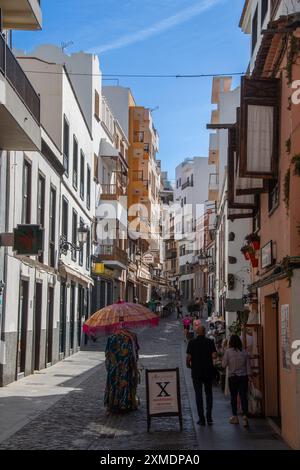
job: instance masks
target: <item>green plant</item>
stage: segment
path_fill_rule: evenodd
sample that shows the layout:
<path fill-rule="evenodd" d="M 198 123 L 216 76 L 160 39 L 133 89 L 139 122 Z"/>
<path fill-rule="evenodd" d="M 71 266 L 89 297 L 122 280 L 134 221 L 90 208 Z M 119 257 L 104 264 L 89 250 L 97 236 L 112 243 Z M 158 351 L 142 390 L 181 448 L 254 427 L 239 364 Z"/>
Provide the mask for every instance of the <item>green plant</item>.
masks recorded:
<path fill-rule="evenodd" d="M 260 241 L 260 239 L 259 235 L 255 233 L 252 233 L 248 235 L 244 238 L 249 242 L 253 242 Z"/>
<path fill-rule="evenodd" d="M 286 144 L 286 151 L 290 156 L 291 152 L 291 138 L 290 136 L 289 139 L 287 139 L 285 146 Z"/>
<path fill-rule="evenodd" d="M 288 280 L 288 287 L 291 287 L 292 283 L 293 273 L 293 268 L 291 267 L 289 255 L 282 259 L 281 266 L 285 272 Z"/>
<path fill-rule="evenodd" d="M 291 85 L 293 80 L 293 67 L 296 62 L 297 57 L 299 49 L 300 49 L 300 39 L 296 37 L 292 34 L 290 38 L 289 45 L 289 47 L 287 57 L 287 63 L 286 68 L 288 84 Z"/>
<path fill-rule="evenodd" d="M 292 163 L 295 165 L 294 172 L 295 175 L 300 176 L 300 153 L 295 155 L 294 155 L 292 159 Z"/>
<path fill-rule="evenodd" d="M 289 207 L 290 191 L 290 169 L 288 169 L 285 176 L 284 181 L 284 199 L 285 205 L 288 211 Z"/>
<path fill-rule="evenodd" d="M 233 336 L 233 334 L 236 335 L 240 336 L 242 332 L 242 323 L 238 320 L 234 322 L 233 322 L 231 326 L 229 327 L 229 331 Z"/>

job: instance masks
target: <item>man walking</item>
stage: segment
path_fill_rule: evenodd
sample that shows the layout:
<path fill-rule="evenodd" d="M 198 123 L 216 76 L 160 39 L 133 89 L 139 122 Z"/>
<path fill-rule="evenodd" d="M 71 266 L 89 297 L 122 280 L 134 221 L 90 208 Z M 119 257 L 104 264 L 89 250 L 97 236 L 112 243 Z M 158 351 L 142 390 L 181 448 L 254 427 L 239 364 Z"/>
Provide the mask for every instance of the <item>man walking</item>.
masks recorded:
<path fill-rule="evenodd" d="M 192 373 L 192 377 L 196 400 L 197 407 L 199 418 L 198 424 L 202 425 L 209 424 L 209 425 L 213 424 L 212 414 L 213 400 L 212 384 L 214 375 L 214 371 L 213 360 L 217 358 L 216 348 L 214 342 L 206 337 L 206 330 L 203 325 L 198 326 L 196 331 L 197 337 L 189 342 L 187 349 L 187 360 L 186 358 L 187 367 L 191 369 Z M 203 395 L 203 385 L 205 390 L 206 400 L 206 421 L 204 416 Z"/>

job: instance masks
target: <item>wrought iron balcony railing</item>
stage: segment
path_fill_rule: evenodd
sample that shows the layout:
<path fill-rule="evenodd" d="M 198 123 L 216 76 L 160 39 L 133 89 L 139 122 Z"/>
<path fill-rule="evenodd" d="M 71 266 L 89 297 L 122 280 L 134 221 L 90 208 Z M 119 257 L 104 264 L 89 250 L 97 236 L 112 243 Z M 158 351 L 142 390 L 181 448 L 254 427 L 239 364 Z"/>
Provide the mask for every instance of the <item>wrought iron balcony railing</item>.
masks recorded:
<path fill-rule="evenodd" d="M 40 123 L 40 99 L 20 65 L 13 53 L 7 44 L 3 36 L 0 33 L 0 72 L 4 75 L 29 111 L 37 122 Z"/>

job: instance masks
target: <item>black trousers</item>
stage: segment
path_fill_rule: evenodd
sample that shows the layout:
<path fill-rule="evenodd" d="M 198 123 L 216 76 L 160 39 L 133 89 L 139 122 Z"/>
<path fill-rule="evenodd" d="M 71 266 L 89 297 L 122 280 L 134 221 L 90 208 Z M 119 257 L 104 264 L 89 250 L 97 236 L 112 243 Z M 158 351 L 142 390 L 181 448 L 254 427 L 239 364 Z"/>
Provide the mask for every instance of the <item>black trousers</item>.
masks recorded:
<path fill-rule="evenodd" d="M 203 393 L 203 385 L 205 390 L 206 402 L 206 417 L 211 419 L 212 415 L 213 399 L 212 384 L 212 380 L 204 380 L 196 378 L 193 378 L 193 384 L 195 392 L 196 402 L 199 419 L 202 419 L 204 416 Z"/>
<path fill-rule="evenodd" d="M 232 412 L 233 416 L 237 416 L 237 399 L 238 395 L 240 396 L 242 411 L 244 416 L 248 416 L 248 376 L 233 376 L 229 378 L 229 388 L 231 396 L 231 400 Z"/>

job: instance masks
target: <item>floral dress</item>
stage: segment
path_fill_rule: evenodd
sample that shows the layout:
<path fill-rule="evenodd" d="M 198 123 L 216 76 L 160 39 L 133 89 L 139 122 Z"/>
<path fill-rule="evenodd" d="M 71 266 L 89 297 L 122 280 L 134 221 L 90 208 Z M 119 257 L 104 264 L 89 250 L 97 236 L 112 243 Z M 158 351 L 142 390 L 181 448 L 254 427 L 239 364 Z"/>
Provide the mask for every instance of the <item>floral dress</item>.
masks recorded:
<path fill-rule="evenodd" d="M 105 392 L 104 403 L 109 411 L 117 413 L 125 412 L 137 409 L 138 405 L 138 400 L 136 394 L 139 376 L 137 365 L 138 353 L 138 346 L 137 339 L 135 334 L 126 330 L 122 330 L 112 335 L 108 338 L 105 352 L 106 358 L 105 365 L 106 363 L 107 377 L 106 388 Z"/>

